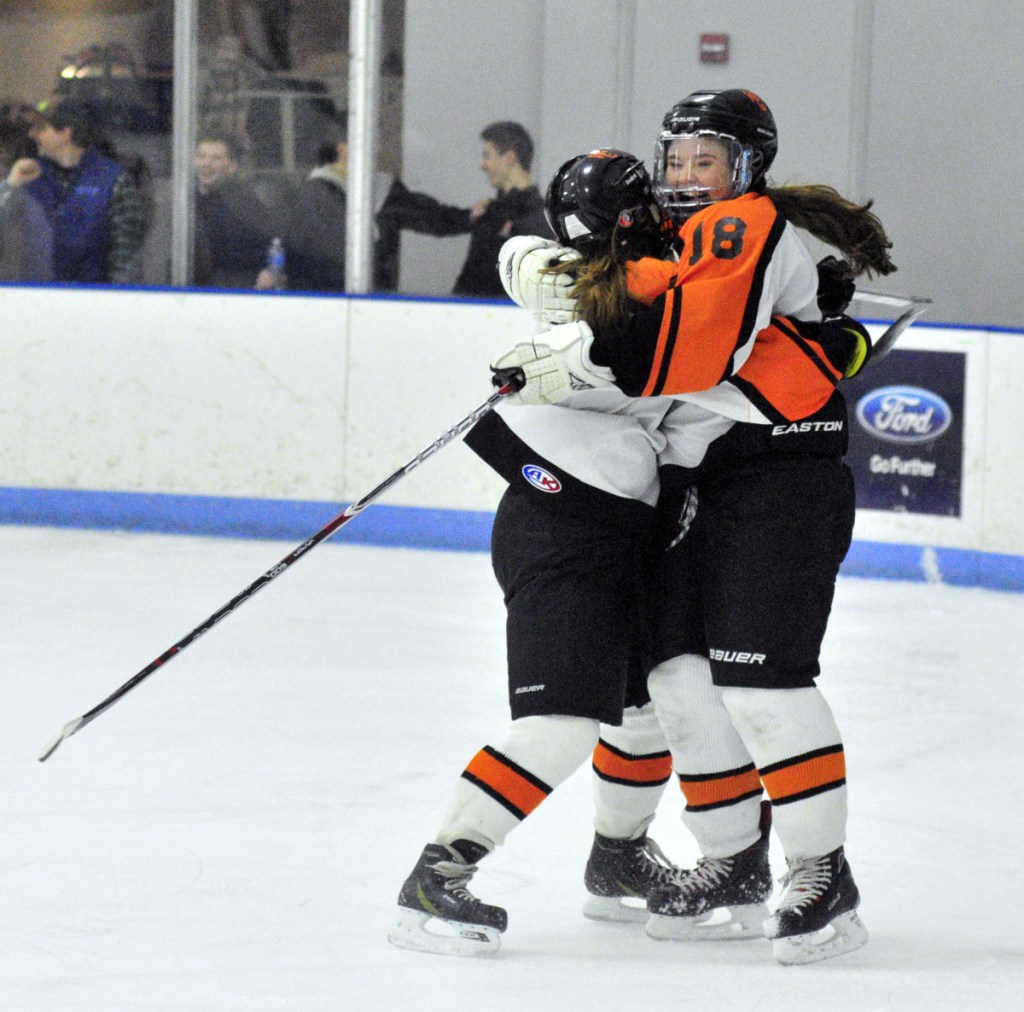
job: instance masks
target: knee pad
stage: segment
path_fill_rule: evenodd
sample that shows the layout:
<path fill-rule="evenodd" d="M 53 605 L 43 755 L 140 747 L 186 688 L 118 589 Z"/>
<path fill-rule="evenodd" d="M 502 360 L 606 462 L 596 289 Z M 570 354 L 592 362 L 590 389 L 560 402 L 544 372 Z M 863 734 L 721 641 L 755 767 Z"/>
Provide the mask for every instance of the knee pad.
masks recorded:
<path fill-rule="evenodd" d="M 816 687 L 793 689 L 764 689 L 727 687 L 722 690 L 722 700 L 736 728 L 759 769 L 793 757 L 840 745 L 841 736 L 830 707 Z"/>
<path fill-rule="evenodd" d="M 710 665 L 707 659 L 699 655 L 682 655 L 656 666 L 648 680 L 648 688 L 678 772 L 696 774 L 734 769 L 748 764 L 751 760 L 733 726 L 729 713 L 722 700 L 722 690 L 713 684 Z"/>

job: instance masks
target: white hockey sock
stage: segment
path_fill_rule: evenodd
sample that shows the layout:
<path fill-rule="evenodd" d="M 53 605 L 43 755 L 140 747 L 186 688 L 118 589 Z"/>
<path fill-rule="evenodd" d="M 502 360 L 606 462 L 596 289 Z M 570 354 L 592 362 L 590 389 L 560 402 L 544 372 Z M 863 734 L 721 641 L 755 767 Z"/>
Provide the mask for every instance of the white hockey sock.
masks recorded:
<path fill-rule="evenodd" d="M 622 726 L 601 725 L 600 738 L 592 755 L 593 787 L 595 809 L 594 828 L 598 834 L 615 839 L 636 839 L 647 829 L 654 817 L 657 806 L 671 777 L 672 761 L 653 704 L 649 703 L 641 708 L 631 707 L 624 710 Z"/>
<path fill-rule="evenodd" d="M 831 710 L 816 687 L 773 690 L 729 687 L 722 690 L 723 699 L 735 726 L 754 759 L 773 806 L 773 825 L 787 859 L 800 859 L 827 854 L 844 844 L 847 816 L 845 758 L 840 733 Z"/>
<path fill-rule="evenodd" d="M 723 704 L 721 690 L 713 685 L 709 661 L 698 655 L 682 655 L 657 666 L 648 678 L 648 687 L 665 734 L 686 803 L 682 818 L 685 826 L 694 836 L 703 854 L 709 857 L 728 857 L 753 844 L 759 837 L 761 786 L 753 761 L 731 721 L 729 713 Z"/>
<path fill-rule="evenodd" d="M 463 772 L 436 838 L 437 842 L 447 844 L 459 839 L 471 840 L 491 850 L 503 843 L 508 833 L 522 822 L 551 792 L 589 758 L 597 742 L 599 725 L 595 719 L 563 716 L 533 716 L 513 721 L 507 735 L 482 749 L 475 755 Z"/>

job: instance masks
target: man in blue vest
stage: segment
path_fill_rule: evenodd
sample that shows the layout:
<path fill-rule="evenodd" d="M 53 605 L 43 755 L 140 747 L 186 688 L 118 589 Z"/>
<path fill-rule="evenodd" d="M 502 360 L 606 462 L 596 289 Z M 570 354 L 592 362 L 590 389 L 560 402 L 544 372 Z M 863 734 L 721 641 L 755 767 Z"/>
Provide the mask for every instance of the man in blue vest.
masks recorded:
<path fill-rule="evenodd" d="M 144 202 L 132 172 L 114 158 L 89 108 L 79 103 L 64 101 L 43 112 L 41 120 L 31 129 L 40 158 L 22 165 L 21 179 L 29 194 L 41 204 L 53 228 L 53 255 L 54 279 L 66 282 L 128 284 L 139 279 L 139 256 L 147 225 Z"/>
<path fill-rule="evenodd" d="M 26 127 L 9 116 L 0 116 L 0 229 L 0 281 L 52 281 L 52 230 L 40 205 L 26 193 L 24 188 L 12 183 L 9 173 L 15 164 L 25 161 L 25 156 L 31 146 Z"/>

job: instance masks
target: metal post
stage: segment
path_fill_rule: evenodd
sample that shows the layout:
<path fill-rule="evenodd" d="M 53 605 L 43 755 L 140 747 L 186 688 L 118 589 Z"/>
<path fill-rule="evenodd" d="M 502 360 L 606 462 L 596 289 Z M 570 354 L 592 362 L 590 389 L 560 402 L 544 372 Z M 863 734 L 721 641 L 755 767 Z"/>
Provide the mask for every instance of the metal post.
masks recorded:
<path fill-rule="evenodd" d="M 376 161 L 377 141 L 381 0 L 351 0 L 350 13 L 349 72 L 347 211 L 346 232 L 346 291 L 351 292 L 368 292 L 372 285 L 373 236 L 373 197 L 372 188 Z"/>
<path fill-rule="evenodd" d="M 854 9 L 854 36 L 852 48 L 853 62 L 851 88 L 849 151 L 847 160 L 848 174 L 847 194 L 854 201 L 866 200 L 869 127 L 872 81 L 872 58 L 876 15 L 875 0 L 857 0 Z"/>
<path fill-rule="evenodd" d="M 618 0 L 618 10 L 616 21 L 613 110 L 613 120 L 611 124 L 611 137 L 623 147 L 627 147 L 633 116 L 632 99 L 634 91 L 634 47 L 636 31 L 636 0 Z"/>
<path fill-rule="evenodd" d="M 193 154 L 195 145 L 198 80 L 198 0 L 174 0 L 173 104 L 172 151 L 171 248 L 171 284 L 179 287 L 191 284 L 193 263 L 194 207 Z"/>
<path fill-rule="evenodd" d="M 276 97 L 280 103 L 281 115 L 282 156 L 282 169 L 290 175 L 296 171 L 295 149 L 296 127 L 295 105 L 296 97 L 291 94 L 284 94 Z"/>

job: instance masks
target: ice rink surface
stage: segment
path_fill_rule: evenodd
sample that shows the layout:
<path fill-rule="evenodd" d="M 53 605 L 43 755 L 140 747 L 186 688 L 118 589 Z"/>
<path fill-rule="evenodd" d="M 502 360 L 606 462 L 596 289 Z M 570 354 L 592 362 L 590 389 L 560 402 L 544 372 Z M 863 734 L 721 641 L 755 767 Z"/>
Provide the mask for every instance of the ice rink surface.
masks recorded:
<path fill-rule="evenodd" d="M 399 886 L 434 830 L 456 778 L 476 750 L 508 725 L 503 672 L 503 608 L 485 556 L 324 545 L 39 764 L 35 757 L 66 722 L 90 709 L 291 550 L 289 544 L 0 527 L 0 750 L 0 1008 L 6 1012 L 218 1012 L 292 1010 L 670 1010 L 1012 1010 L 1024 1004 L 1024 771 L 1020 751 L 1024 713 L 1024 596 L 934 585 L 841 579 L 820 681 L 844 731 L 852 803 L 848 853 L 863 896 L 861 913 L 872 939 L 859 953 L 808 967 L 780 968 L 766 942 L 654 943 L 636 926 L 596 924 L 581 918 L 582 871 L 592 838 L 589 771 L 579 771 L 482 865 L 473 891 L 509 910 L 510 927 L 494 960 L 453 959 L 392 949 L 385 940 Z M 693 861 L 696 849 L 677 821 L 682 799 L 674 784 L 665 795 L 651 834 L 676 860 Z M 785 866 L 773 840 L 773 869 L 780 876 Z"/>

